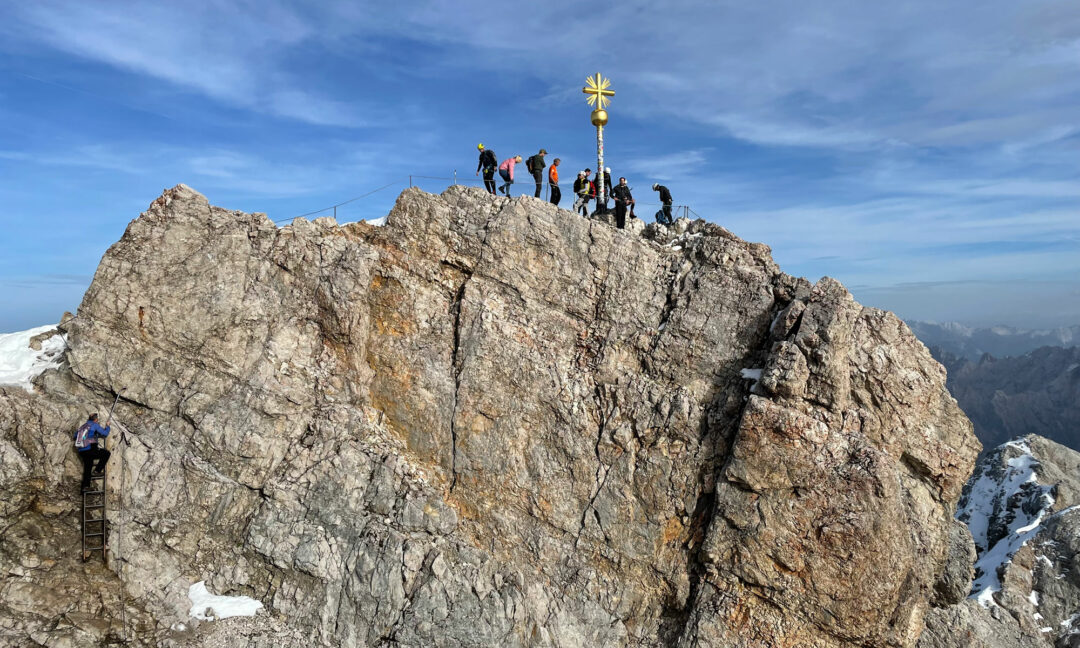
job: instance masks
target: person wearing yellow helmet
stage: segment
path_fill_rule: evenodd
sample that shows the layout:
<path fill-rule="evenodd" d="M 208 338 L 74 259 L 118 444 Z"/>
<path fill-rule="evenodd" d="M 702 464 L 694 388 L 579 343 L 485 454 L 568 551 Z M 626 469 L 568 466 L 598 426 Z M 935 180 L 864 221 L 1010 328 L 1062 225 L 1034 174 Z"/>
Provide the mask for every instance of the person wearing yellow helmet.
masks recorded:
<path fill-rule="evenodd" d="M 482 169 L 485 189 L 492 195 L 496 195 L 496 184 L 494 176 L 498 163 L 496 155 L 492 150 L 485 148 L 484 143 L 478 144 L 479 154 L 479 160 L 476 175 L 479 175 Z"/>

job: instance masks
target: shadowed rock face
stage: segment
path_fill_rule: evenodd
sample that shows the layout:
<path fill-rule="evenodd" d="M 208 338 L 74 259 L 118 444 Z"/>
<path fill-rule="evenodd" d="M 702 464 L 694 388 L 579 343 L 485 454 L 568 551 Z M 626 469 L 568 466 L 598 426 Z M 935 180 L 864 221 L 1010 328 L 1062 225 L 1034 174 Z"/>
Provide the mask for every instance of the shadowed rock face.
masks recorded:
<path fill-rule="evenodd" d="M 453 187 L 439 197 L 408 189 L 382 226 L 299 220 L 279 230 L 265 216 L 222 210 L 183 185 L 163 193 L 106 254 L 74 320 L 64 324 L 70 345 L 65 366 L 39 379 L 40 395 L 0 391 L 0 409 L 27 413 L 4 421 L 3 456 L 17 457 L 0 486 L 23 505 L 4 508 L 5 522 L 52 523 L 78 541 L 71 510 L 39 511 L 28 504 L 43 496 L 73 499 L 76 464 L 66 436 L 89 406 L 104 410 L 111 392 L 126 387 L 118 414 L 133 440 L 116 454 L 110 481 L 122 499 L 123 547 L 106 574 L 124 589 L 142 642 L 209 646 L 226 625 L 172 633 L 167 627 L 187 616 L 187 586 L 203 579 L 215 593 L 247 594 L 264 602 L 277 626 L 242 631 L 300 645 L 401 646 L 913 646 L 929 606 L 956 602 L 946 556 L 956 553 L 952 513 L 979 448 L 970 425 L 944 387 L 945 373 L 898 318 L 858 305 L 835 280 L 811 284 L 780 273 L 764 245 L 749 244 L 704 221 L 626 233 L 534 199 L 492 198 L 480 190 Z M 17 611 L 5 597 L 0 614 L 14 634 L 48 633 L 56 612 Z M 56 546 L 57 568 L 7 577 L 14 584 L 72 578 Z M 34 550 L 29 542 L 3 540 L 3 566 Z M 117 609 L 106 606 L 104 627 L 77 628 L 96 642 L 105 638 Z"/>

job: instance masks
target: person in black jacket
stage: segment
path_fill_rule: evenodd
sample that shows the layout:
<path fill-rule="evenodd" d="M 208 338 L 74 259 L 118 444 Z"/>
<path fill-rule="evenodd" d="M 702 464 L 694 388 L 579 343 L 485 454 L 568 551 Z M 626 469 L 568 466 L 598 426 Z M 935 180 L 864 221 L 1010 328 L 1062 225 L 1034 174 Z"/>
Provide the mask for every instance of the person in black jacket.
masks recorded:
<path fill-rule="evenodd" d="M 603 181 L 604 185 L 602 195 L 599 191 L 599 185 L 602 171 L 598 170 L 593 180 L 597 190 L 595 213 L 606 213 L 608 208 L 607 202 L 614 187 L 611 180 L 610 167 L 603 169 Z"/>
<path fill-rule="evenodd" d="M 672 216 L 672 206 L 673 200 L 670 192 L 666 186 L 654 182 L 652 189 L 659 192 L 659 197 L 663 207 L 656 213 L 655 218 L 656 222 L 666 225 L 670 225 L 673 221 Z"/>
<path fill-rule="evenodd" d="M 492 195 L 496 195 L 496 184 L 494 180 L 494 176 L 498 163 L 495 153 L 489 149 L 485 149 L 484 145 L 481 143 L 477 145 L 480 151 L 478 165 L 476 173 L 478 176 L 482 168 L 485 189 Z"/>
<path fill-rule="evenodd" d="M 620 230 L 625 228 L 627 208 L 632 208 L 634 201 L 625 177 L 620 177 L 618 185 L 612 189 L 611 194 L 615 201 L 615 209 L 616 225 Z"/>
<path fill-rule="evenodd" d="M 544 157 L 548 152 L 544 149 L 540 149 L 538 153 L 527 160 L 526 165 L 527 169 L 533 176 L 536 184 L 535 197 L 539 198 L 541 194 L 543 181 L 543 171 L 546 166 Z"/>

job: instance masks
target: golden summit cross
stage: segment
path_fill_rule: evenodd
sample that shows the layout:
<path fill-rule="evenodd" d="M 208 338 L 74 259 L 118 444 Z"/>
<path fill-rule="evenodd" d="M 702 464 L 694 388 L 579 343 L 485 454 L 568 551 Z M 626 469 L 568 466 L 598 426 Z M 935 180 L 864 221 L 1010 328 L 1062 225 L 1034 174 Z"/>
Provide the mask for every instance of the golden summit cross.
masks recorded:
<path fill-rule="evenodd" d="M 589 105 L 602 109 L 610 102 L 609 98 L 615 94 L 614 90 L 609 90 L 610 80 L 602 78 L 601 74 L 597 73 L 594 77 L 587 77 L 587 86 L 582 89 L 583 93 L 589 95 L 587 99 Z"/>

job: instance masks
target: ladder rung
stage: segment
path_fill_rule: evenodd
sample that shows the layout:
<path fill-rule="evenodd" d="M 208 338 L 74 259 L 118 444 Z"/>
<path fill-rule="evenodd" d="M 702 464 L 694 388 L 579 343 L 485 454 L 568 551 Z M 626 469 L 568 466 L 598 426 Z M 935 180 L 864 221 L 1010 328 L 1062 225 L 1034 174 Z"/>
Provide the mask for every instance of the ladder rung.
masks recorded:
<path fill-rule="evenodd" d="M 90 509 L 94 509 L 105 508 L 105 504 L 102 504 L 98 505 L 85 505 L 84 508 L 89 510 Z"/>
<path fill-rule="evenodd" d="M 103 523 L 105 522 L 105 519 L 84 518 L 83 521 L 84 524 Z"/>
<path fill-rule="evenodd" d="M 84 533 L 83 536 L 85 537 L 89 537 L 102 536 L 105 534 L 102 532 L 98 533 Z"/>
<path fill-rule="evenodd" d="M 106 492 L 103 490 L 97 490 L 93 491 L 87 490 L 88 491 L 83 491 L 83 495 L 85 496 L 88 495 L 92 495 L 103 494 Z"/>
<path fill-rule="evenodd" d="M 103 544 L 102 546 L 90 547 L 83 548 L 85 552 L 89 552 L 93 551 L 102 550 L 105 548 Z"/>

